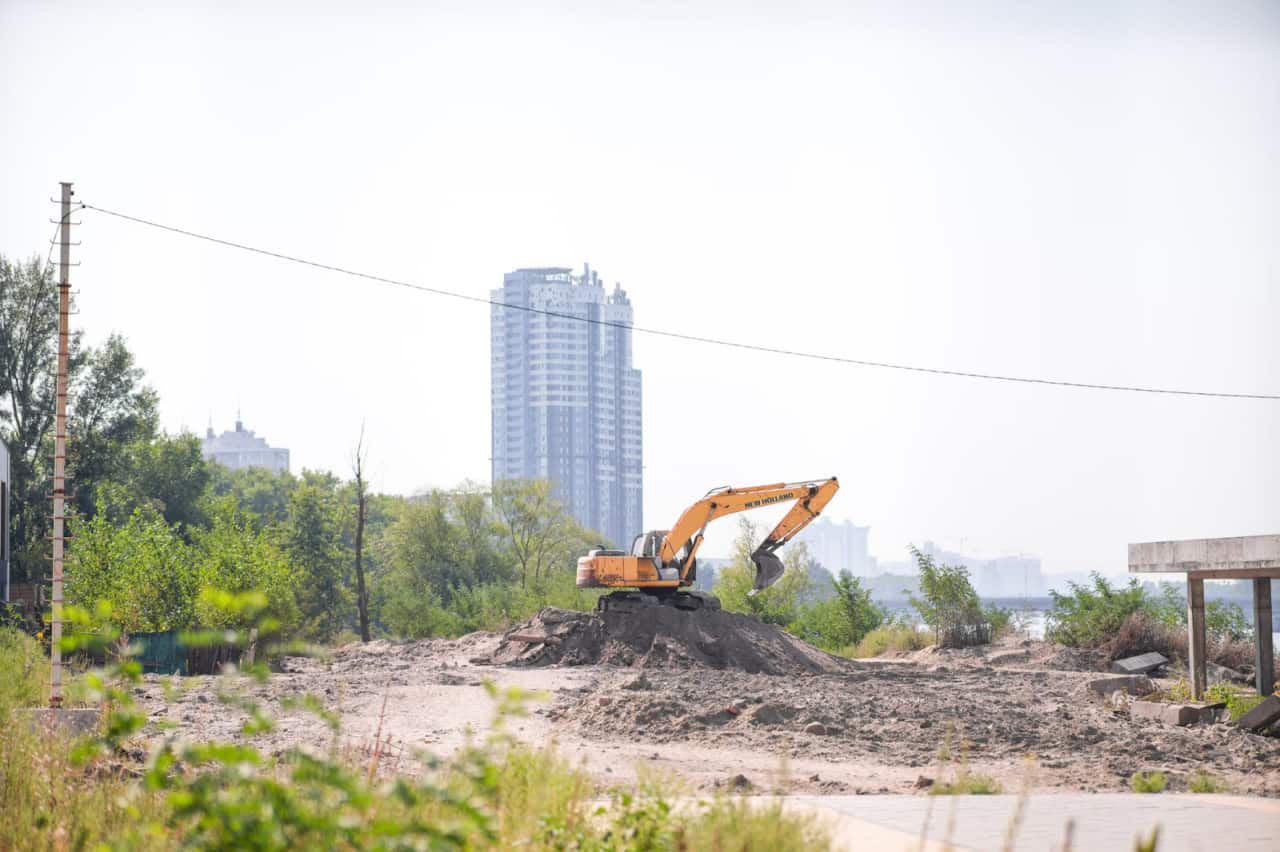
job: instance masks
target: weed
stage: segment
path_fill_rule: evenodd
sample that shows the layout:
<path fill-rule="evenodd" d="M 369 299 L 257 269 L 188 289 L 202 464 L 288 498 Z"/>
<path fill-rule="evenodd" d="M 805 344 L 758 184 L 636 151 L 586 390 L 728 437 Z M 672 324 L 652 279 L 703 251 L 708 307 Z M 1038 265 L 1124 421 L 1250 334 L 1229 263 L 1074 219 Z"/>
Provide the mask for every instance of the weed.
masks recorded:
<path fill-rule="evenodd" d="M 1187 784 L 1189 792 L 1203 794 L 1224 793 L 1229 791 L 1229 786 L 1223 781 L 1205 770 L 1196 770 L 1188 775 Z"/>
<path fill-rule="evenodd" d="M 1251 690 L 1238 689 L 1231 684 L 1219 683 L 1208 688 L 1205 693 L 1205 701 L 1215 703 L 1225 703 L 1231 721 L 1236 721 L 1253 709 L 1264 700 L 1263 696 L 1259 695 Z"/>
<path fill-rule="evenodd" d="M 846 657 L 861 658 L 877 657 L 887 653 L 900 653 L 919 650 L 928 644 L 928 637 L 912 626 L 894 625 L 877 628 L 869 632 L 857 645 L 842 649 L 839 654 Z"/>
<path fill-rule="evenodd" d="M 1130 785 L 1131 790 L 1136 793 L 1161 793 L 1167 788 L 1167 779 L 1163 772 L 1158 771 L 1144 772 L 1138 771 L 1131 776 Z"/>

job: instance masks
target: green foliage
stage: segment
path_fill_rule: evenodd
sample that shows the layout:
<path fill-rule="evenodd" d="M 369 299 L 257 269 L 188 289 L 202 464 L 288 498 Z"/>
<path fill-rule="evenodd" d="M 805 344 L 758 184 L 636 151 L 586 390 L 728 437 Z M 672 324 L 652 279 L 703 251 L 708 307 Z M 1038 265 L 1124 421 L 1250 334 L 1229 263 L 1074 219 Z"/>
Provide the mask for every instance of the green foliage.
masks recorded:
<path fill-rule="evenodd" d="M 565 507 L 553 498 L 551 484 L 546 480 L 507 480 L 493 483 L 491 504 L 498 533 L 504 539 L 507 552 L 514 563 L 515 573 L 524 587 L 549 573 L 575 566 L 577 558 L 585 553 L 594 543 L 605 543 L 598 534 L 584 529 L 575 522 Z"/>
<path fill-rule="evenodd" d="M 934 784 L 929 790 L 930 795 L 994 795 L 999 794 L 1003 791 L 1001 785 L 991 776 L 966 772 L 962 772 L 955 780 Z"/>
<path fill-rule="evenodd" d="M 259 527 L 286 522 L 289 515 L 289 498 L 298 483 L 297 477 L 287 471 L 276 472 L 260 467 L 250 467 L 233 470 L 214 463 L 210 468 L 210 490 L 213 497 L 233 497 L 236 505 L 252 516 Z"/>
<path fill-rule="evenodd" d="M 332 640 L 349 617 L 352 604 L 351 596 L 345 582 L 341 527 L 343 519 L 332 482 L 305 481 L 293 490 L 289 497 L 288 507 L 289 517 L 282 530 L 283 547 L 291 563 L 296 584 L 296 594 L 301 621 L 300 632 L 309 639 L 324 642 Z"/>
<path fill-rule="evenodd" d="M 357 764 L 336 751 L 325 754 L 292 747 L 270 757 L 255 744 L 276 722 L 240 688 L 241 675 L 226 674 L 217 695 L 230 710 L 248 712 L 250 719 L 238 741 L 209 741 L 169 732 L 154 742 L 140 778 L 116 771 L 140 751 L 134 738 L 147 722 L 132 696 L 141 677 L 138 665 L 126 657 L 103 671 L 86 675 L 90 698 L 104 708 L 104 723 L 99 733 L 75 744 L 0 728 L 0 834 L 15 848 L 172 848 L 268 850 L 304 849 L 570 849 L 603 852 L 642 849 L 701 848 L 830 849 L 830 837 L 813 821 L 784 811 L 780 802 L 761 807 L 728 796 L 675 809 L 669 789 L 649 783 L 613 791 L 609 807 L 597 807 L 591 779 L 549 748 L 524 747 L 504 732 L 504 719 L 523 714 L 531 695 L 489 687 L 498 709 L 491 735 L 445 760 L 425 759 L 423 771 L 393 776 L 377 763 Z M 251 624 L 268 633 L 272 625 L 262 620 L 269 601 L 264 594 L 201 593 L 204 605 L 221 611 L 221 622 Z M 284 701 L 286 711 L 317 714 L 338 736 L 338 719 L 317 698 L 302 696 Z M 111 644 L 115 633 L 95 635 L 74 630 L 63 646 L 68 653 Z M 112 621 L 108 611 L 89 614 L 69 607 L 67 617 L 78 628 Z M 0 637 L 0 672 L 14 671 L 25 657 Z M 242 673 L 258 680 L 270 676 L 260 664 Z"/>
<path fill-rule="evenodd" d="M 987 613 L 983 609 L 978 595 L 969 580 L 968 571 L 964 566 L 939 565 L 930 557 L 912 546 L 910 550 L 918 565 L 920 595 L 911 594 L 910 602 L 925 624 L 933 630 L 939 643 L 945 645 L 963 645 L 976 644 L 992 637 Z M 1000 611 L 995 609 L 992 613 L 998 616 Z"/>
<path fill-rule="evenodd" d="M 268 532 L 256 529 L 248 516 L 231 501 L 223 499 L 210 502 L 211 527 L 197 531 L 194 539 L 196 587 L 234 594 L 257 590 L 267 598 L 267 612 L 286 633 L 298 624 L 299 612 L 294 592 L 296 574 L 285 553 Z M 223 609 L 209 606 L 197 599 L 194 623 L 207 627 L 240 627 L 244 625 L 231 620 Z"/>
<path fill-rule="evenodd" d="M 804 543 L 793 542 L 787 545 L 783 553 L 785 572 L 778 581 L 758 594 L 752 594 L 757 567 L 749 558 L 761 539 L 759 527 L 746 518 L 739 518 L 739 533 L 734 542 L 732 562 L 720 572 L 713 590 L 726 610 L 749 614 L 766 623 L 786 626 L 795 622 L 800 612 L 800 602 L 810 592 L 812 581 L 806 567 L 810 560 Z"/>
<path fill-rule="evenodd" d="M 1167 786 L 1167 779 L 1163 772 L 1157 771 L 1144 772 L 1140 771 L 1134 773 L 1130 779 L 1130 789 L 1136 793 L 1151 794 L 1163 792 Z"/>
<path fill-rule="evenodd" d="M 862 588 L 858 579 L 846 570 L 830 581 L 835 591 L 834 597 L 801 606 L 795 622 L 787 627 L 789 631 L 811 643 L 832 652 L 857 644 L 870 632 L 882 624 L 886 616 L 884 610 L 871 600 L 870 592 Z"/>
<path fill-rule="evenodd" d="M 854 647 L 841 649 L 841 655 L 856 658 L 867 658 L 876 657 L 889 653 L 901 653 L 923 649 L 928 643 L 927 637 L 913 626 L 898 624 L 890 624 L 871 631 Z"/>
<path fill-rule="evenodd" d="M 1265 699 L 1251 689 L 1238 689 L 1233 685 L 1225 683 L 1219 683 L 1208 687 L 1205 691 L 1203 701 L 1210 703 L 1225 703 L 1231 721 L 1236 721 L 1253 709 Z"/>
<path fill-rule="evenodd" d="M 107 516 L 114 524 L 124 523 L 139 508 L 156 514 L 169 523 L 185 529 L 204 524 L 207 519 L 202 505 L 210 478 L 212 465 L 203 459 L 200 442 L 191 434 L 160 436 L 154 440 L 136 442 L 118 449 L 121 463 L 113 478 L 98 483 L 92 509 Z"/>
<path fill-rule="evenodd" d="M 1146 605 L 1146 595 L 1138 581 L 1132 577 L 1124 587 L 1114 588 L 1103 576 L 1094 573 L 1090 585 L 1070 583 L 1070 593 L 1064 594 L 1051 590 L 1052 607 L 1046 618 L 1046 640 L 1072 646 L 1092 646 L 1102 642 L 1119 631 L 1121 626 L 1130 615 L 1143 610 Z"/>
<path fill-rule="evenodd" d="M 41 704 L 44 698 L 49 671 L 49 664 L 37 640 L 13 628 L 0 626 L 0 718 L 10 719 L 13 709 Z"/>
<path fill-rule="evenodd" d="M 129 633 L 183 629 L 192 626 L 195 617 L 196 575 L 192 565 L 195 555 L 173 528 L 155 515 L 145 515 L 139 509 L 121 526 L 113 526 L 102 514 L 76 525 L 76 535 L 71 541 L 67 566 L 67 600 L 86 609 L 102 601 L 110 606 L 115 623 Z"/>
<path fill-rule="evenodd" d="M 1205 600 L 1205 625 L 1207 634 L 1230 640 L 1245 640 L 1252 636 L 1252 626 L 1240 606 L 1232 602 L 1217 600 Z M 1168 626 L 1185 628 L 1188 620 L 1187 602 L 1184 594 L 1171 584 L 1161 584 L 1159 595 L 1148 595 L 1144 600 L 1143 609 L 1150 613 L 1155 619 Z"/>
<path fill-rule="evenodd" d="M 1226 793 L 1230 791 L 1229 785 L 1206 770 L 1194 770 L 1188 775 L 1187 782 L 1188 791 L 1197 794 L 1205 794 Z"/>

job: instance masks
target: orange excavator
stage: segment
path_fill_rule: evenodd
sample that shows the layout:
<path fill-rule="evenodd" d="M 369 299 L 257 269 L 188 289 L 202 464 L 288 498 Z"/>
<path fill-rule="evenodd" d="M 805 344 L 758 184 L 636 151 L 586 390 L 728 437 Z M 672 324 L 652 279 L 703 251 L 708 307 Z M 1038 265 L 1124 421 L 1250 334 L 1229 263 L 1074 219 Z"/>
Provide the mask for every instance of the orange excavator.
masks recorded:
<path fill-rule="evenodd" d="M 576 583 L 579 588 L 612 588 L 622 590 L 600 597 L 597 606 L 600 611 L 635 612 L 639 607 L 665 604 L 688 610 L 720 607 L 719 600 L 711 595 L 683 590 L 696 582 L 696 555 L 709 522 L 727 515 L 789 501 L 797 502 L 750 556 L 756 567 L 752 596 L 778 581 L 786 570 L 776 551 L 816 517 L 839 489 L 837 478 L 828 479 L 737 488 L 727 487 L 715 489 L 686 509 L 671 529 L 652 531 L 636 536 L 630 552 L 597 548 L 578 559 Z"/>

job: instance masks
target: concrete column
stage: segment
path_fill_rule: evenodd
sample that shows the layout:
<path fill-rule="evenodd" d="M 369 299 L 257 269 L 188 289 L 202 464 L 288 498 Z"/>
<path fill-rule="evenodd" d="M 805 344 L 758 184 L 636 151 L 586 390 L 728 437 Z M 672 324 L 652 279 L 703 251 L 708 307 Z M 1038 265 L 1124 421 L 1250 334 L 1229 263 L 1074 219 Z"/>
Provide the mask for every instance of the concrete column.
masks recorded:
<path fill-rule="evenodd" d="M 1193 700 L 1200 700 L 1207 686 L 1206 667 L 1206 637 L 1204 603 L 1204 582 L 1202 578 L 1187 575 L 1188 626 L 1189 634 L 1188 650 L 1190 675 Z"/>
<path fill-rule="evenodd" d="M 1275 689 L 1275 684 L 1271 582 L 1271 578 L 1254 578 L 1253 583 L 1254 627 L 1256 646 L 1255 668 L 1257 689 L 1261 695 L 1271 695 Z"/>

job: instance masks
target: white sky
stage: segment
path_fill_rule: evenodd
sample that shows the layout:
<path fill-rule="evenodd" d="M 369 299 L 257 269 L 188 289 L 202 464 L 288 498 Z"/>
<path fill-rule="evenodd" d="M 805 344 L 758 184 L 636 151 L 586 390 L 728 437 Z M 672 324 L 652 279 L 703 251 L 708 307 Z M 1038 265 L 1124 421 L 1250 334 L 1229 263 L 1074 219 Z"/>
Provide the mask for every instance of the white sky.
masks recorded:
<path fill-rule="evenodd" d="M 1280 10 L 1271 4 L 1035 4 L 930 5 L 765 3 L 641 4 L 251 4 L 56 4 L 0 0 L 0 253 L 45 253 L 58 180 L 73 180 L 82 201 L 339 265 L 481 295 L 517 266 L 589 264 L 630 291 L 639 325 L 870 359 L 1070 380 L 1244 392 L 1280 393 Z M 872 552 L 891 560 L 924 538 L 977 553 L 1038 552 L 1049 570 L 1124 570 L 1126 541 L 1280 532 L 1280 404 L 1027 387 L 792 360 L 636 335 L 636 364 L 644 370 L 646 526 L 662 527 L 711 486 L 840 475 L 843 487 L 828 513 L 872 526 Z M 489 475 L 488 309 L 239 254 L 86 212 L 75 280 L 89 337 L 123 332 L 161 395 L 166 428 L 229 428 L 239 401 L 248 427 L 292 452 L 294 466 L 343 470 L 364 419 L 380 488 L 397 492 Z M 734 525 L 725 522 L 705 550 L 724 552 Z"/>

